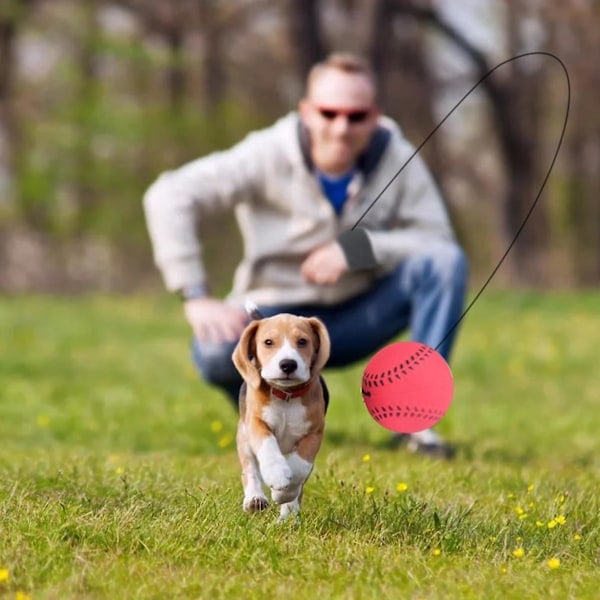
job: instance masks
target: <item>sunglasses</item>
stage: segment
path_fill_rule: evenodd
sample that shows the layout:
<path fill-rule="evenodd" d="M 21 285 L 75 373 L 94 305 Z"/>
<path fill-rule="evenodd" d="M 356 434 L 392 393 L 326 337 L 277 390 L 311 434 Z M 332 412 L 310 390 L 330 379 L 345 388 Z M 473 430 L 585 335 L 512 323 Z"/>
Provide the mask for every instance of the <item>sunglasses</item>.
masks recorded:
<path fill-rule="evenodd" d="M 322 117 L 330 121 L 334 120 L 339 116 L 345 116 L 350 124 L 355 124 L 362 123 L 368 118 L 371 113 L 371 109 L 334 109 L 332 108 L 316 107 Z"/>

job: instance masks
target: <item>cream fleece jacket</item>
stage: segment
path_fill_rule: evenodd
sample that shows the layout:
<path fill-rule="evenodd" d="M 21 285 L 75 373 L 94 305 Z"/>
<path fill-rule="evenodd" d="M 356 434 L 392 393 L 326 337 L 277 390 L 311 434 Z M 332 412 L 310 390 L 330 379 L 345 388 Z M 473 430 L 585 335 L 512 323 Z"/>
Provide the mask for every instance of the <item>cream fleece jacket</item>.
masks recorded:
<path fill-rule="evenodd" d="M 397 173 L 415 151 L 396 124 L 385 116 L 380 119 L 379 129 L 389 132 L 385 149 L 366 177 L 359 170 L 350 185 L 350 196 L 339 217 L 323 193 L 306 157 L 298 114 L 292 112 L 270 127 L 250 134 L 229 150 L 214 153 L 161 175 L 144 195 L 144 208 L 155 260 L 169 290 L 176 291 L 184 286 L 207 282 L 202 260 L 202 245 L 197 233 L 197 222 L 213 211 L 234 210 L 244 242 L 244 256 L 236 271 L 229 300 L 235 303 L 251 300 L 258 304 L 334 304 L 366 290 L 374 279 L 390 271 L 408 255 L 416 253 L 432 244 L 453 241 L 453 233 L 443 201 L 432 178 L 420 157 L 416 155 L 402 171 Z M 341 243 L 351 270 L 335 285 L 307 284 L 300 275 L 300 265 L 311 250 L 336 238 Z M 381 197 L 365 212 L 383 190 Z"/>

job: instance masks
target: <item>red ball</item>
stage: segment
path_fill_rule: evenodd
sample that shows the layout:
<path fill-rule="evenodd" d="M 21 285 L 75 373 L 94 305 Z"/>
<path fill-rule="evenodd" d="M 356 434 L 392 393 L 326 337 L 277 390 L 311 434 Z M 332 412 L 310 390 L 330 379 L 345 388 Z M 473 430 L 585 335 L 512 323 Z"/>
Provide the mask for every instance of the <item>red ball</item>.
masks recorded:
<path fill-rule="evenodd" d="M 368 411 L 375 421 L 384 427 L 398 433 L 414 433 L 434 426 L 446 413 L 451 403 L 453 392 L 453 379 L 450 367 L 442 356 L 432 348 L 424 344 L 416 342 L 397 342 L 384 347 L 373 356 L 366 366 L 362 379 L 362 396 Z"/>

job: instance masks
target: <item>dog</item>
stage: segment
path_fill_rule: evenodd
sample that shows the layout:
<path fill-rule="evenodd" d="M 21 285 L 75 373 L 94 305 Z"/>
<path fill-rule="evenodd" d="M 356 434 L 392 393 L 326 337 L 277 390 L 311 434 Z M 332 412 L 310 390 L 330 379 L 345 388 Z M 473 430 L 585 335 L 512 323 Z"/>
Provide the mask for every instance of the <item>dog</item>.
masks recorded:
<path fill-rule="evenodd" d="M 270 488 L 272 501 L 280 507 L 280 521 L 299 513 L 304 485 L 310 475 L 323 438 L 325 418 L 329 397 L 321 372 L 330 355 L 330 340 L 325 325 L 315 317 L 305 318 L 286 313 L 263 319 L 258 313 L 251 314 L 255 319 L 244 330 L 232 354 L 233 363 L 244 380 L 239 395 L 239 419 L 236 442 L 242 472 L 243 510 L 252 513 L 264 510 L 270 505 L 264 493 L 263 484 Z"/>

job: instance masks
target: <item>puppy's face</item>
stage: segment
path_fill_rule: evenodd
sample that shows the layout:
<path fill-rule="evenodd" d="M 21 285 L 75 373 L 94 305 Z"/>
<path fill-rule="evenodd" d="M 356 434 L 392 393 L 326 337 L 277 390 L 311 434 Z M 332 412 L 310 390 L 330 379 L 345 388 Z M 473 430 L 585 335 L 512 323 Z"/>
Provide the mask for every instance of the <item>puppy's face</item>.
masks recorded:
<path fill-rule="evenodd" d="M 321 370 L 329 357 L 330 343 L 326 329 L 322 322 L 315 318 L 305 318 L 287 314 L 276 315 L 276 316 L 251 322 L 243 333 L 233 355 L 233 362 L 240 373 L 249 385 L 256 388 L 260 386 L 261 379 L 277 387 L 283 388 L 296 386 L 308 381 L 313 375 Z"/>

